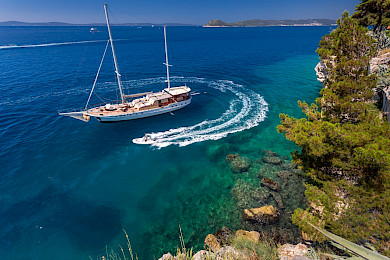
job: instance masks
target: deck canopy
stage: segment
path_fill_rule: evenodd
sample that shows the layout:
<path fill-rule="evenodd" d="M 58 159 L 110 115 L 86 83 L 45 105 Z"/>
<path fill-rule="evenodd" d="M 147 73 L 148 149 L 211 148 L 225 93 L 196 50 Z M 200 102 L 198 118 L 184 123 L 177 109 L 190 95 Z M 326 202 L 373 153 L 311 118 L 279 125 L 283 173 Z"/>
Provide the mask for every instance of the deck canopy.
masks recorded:
<path fill-rule="evenodd" d="M 171 87 L 169 90 L 166 88 L 163 90 L 170 94 L 174 96 L 175 96 L 188 93 L 192 90 L 189 87 L 185 86 L 182 86 L 178 87 Z"/>

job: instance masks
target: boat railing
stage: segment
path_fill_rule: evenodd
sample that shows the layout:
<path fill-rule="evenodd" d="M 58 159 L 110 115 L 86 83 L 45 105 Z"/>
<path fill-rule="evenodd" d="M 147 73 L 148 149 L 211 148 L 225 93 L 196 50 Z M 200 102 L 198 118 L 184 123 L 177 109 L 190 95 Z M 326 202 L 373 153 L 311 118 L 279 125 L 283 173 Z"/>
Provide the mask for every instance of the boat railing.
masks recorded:
<path fill-rule="evenodd" d="M 105 106 L 106 104 L 117 105 L 115 104 L 119 104 L 123 101 L 119 100 L 111 100 L 113 101 L 102 103 L 104 102 L 92 104 L 87 107 L 87 110 L 93 108 Z M 77 108 L 65 109 L 58 110 L 59 115 L 60 114 L 69 113 L 73 113 L 82 112 L 86 111 L 85 107 L 81 108 Z"/>

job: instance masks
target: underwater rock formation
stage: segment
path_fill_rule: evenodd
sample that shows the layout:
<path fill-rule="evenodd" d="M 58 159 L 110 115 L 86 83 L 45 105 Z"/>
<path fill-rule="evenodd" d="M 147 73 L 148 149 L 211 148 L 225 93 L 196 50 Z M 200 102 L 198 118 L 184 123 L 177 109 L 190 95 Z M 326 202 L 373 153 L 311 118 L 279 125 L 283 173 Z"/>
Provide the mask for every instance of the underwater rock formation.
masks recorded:
<path fill-rule="evenodd" d="M 285 208 L 282 197 L 281 196 L 279 193 L 272 191 L 271 194 L 275 200 L 279 209 L 283 209 Z"/>
<path fill-rule="evenodd" d="M 230 154 L 226 156 L 226 160 L 229 162 L 230 162 L 232 171 L 240 173 L 245 172 L 247 172 L 250 168 L 252 164 L 249 158 L 243 157 L 242 157 L 238 154 Z"/>
<path fill-rule="evenodd" d="M 268 178 L 264 177 L 261 181 L 261 184 L 271 189 L 271 190 L 278 191 L 280 190 L 280 185 L 274 181 Z"/>
<path fill-rule="evenodd" d="M 262 160 L 263 160 L 263 162 L 270 164 L 278 165 L 282 163 L 282 161 L 279 157 L 275 156 L 273 156 L 265 155 Z"/>
<path fill-rule="evenodd" d="M 288 179 L 292 176 L 292 172 L 290 171 L 289 171 L 283 170 L 285 171 L 281 171 L 277 172 L 277 176 L 282 179 L 285 180 L 283 179 Z"/>
<path fill-rule="evenodd" d="M 231 191 L 237 207 L 238 209 L 253 208 L 258 207 L 261 205 L 265 205 L 270 195 L 268 188 L 262 187 L 258 187 L 244 180 L 239 179 Z"/>
<path fill-rule="evenodd" d="M 291 216 L 296 208 L 305 208 L 307 205 L 307 201 L 304 196 L 304 192 L 305 188 L 303 184 L 304 176 L 301 170 L 286 157 L 280 156 L 275 153 L 268 150 L 264 150 L 257 154 L 259 159 L 253 159 L 253 164 L 249 171 L 244 175 L 233 175 L 237 179 L 236 183 L 231 191 L 236 206 L 241 212 L 245 209 L 258 208 L 267 205 L 272 205 L 277 211 L 279 217 L 277 221 L 266 224 L 247 218 L 241 213 L 241 218 L 240 229 L 257 231 L 263 233 L 268 237 L 279 243 L 295 243 L 299 241 L 300 234 L 298 229 L 291 221 Z M 271 158 L 276 157 L 280 164 L 265 163 L 262 157 Z M 263 185 L 269 183 L 275 183 L 278 185 Z M 266 178 L 263 183 L 262 185 L 260 181 Z"/>
<path fill-rule="evenodd" d="M 278 221 L 279 217 L 279 213 L 275 207 L 271 205 L 267 205 L 259 208 L 254 208 L 244 209 L 242 213 L 245 220 L 250 220 L 263 224 L 272 224 Z"/>
<path fill-rule="evenodd" d="M 251 198 L 257 202 L 264 205 L 267 201 L 270 196 L 270 193 L 268 189 L 267 188 L 259 187 L 259 188 L 252 192 L 251 194 Z"/>

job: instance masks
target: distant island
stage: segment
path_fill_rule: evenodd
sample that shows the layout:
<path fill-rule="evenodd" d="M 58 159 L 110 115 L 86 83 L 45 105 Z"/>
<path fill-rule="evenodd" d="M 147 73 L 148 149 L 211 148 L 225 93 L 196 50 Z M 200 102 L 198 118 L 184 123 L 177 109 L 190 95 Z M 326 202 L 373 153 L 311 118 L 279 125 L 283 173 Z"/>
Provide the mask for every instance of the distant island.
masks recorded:
<path fill-rule="evenodd" d="M 33 22 L 35 23 L 16 21 L 7 21 L 3 22 L 0 22 L 0 26 L 92 26 L 90 27 L 97 26 L 106 26 L 106 24 L 104 23 L 99 23 L 81 24 L 77 24 L 58 22 Z M 161 24 L 143 23 L 124 23 L 122 24 L 110 24 L 113 26 L 199 26 L 197 25 L 192 24 L 172 23 Z"/>
<path fill-rule="evenodd" d="M 207 23 L 202 27 L 257 27 L 278 26 L 327 26 L 336 25 L 336 21 L 329 19 L 312 19 L 290 20 L 269 20 L 253 19 L 248 20 L 244 20 L 231 23 L 227 23 L 221 20 L 212 20 Z"/>

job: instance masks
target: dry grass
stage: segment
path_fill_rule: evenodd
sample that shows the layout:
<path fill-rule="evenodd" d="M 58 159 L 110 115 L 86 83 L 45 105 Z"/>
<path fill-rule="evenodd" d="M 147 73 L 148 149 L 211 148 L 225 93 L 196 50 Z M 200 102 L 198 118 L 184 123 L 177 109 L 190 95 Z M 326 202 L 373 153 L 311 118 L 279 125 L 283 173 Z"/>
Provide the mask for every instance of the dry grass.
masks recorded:
<path fill-rule="evenodd" d="M 388 47 L 384 49 L 379 51 L 378 53 L 380 56 L 386 54 L 390 53 L 390 48 Z"/>

